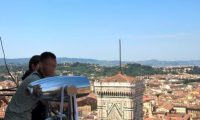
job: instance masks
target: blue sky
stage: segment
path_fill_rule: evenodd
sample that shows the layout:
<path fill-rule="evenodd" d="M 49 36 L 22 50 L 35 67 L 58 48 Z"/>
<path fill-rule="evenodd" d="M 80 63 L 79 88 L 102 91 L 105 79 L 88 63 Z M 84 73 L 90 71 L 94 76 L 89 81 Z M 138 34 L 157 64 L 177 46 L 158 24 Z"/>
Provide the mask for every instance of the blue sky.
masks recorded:
<path fill-rule="evenodd" d="M 0 34 L 4 42 L 5 51 L 8 58 L 17 58 L 30 57 L 35 54 L 39 54 L 44 51 L 52 51 L 59 57 L 91 58 L 103 60 L 118 60 L 118 39 L 122 39 L 122 54 L 123 60 L 133 61 L 154 59 L 163 60 L 195 60 L 200 59 L 200 0 L 69 0 L 19 0 L 15 1 L 7 0 L 0 0 Z M 0 57 L 4 57 L 1 53 Z"/>

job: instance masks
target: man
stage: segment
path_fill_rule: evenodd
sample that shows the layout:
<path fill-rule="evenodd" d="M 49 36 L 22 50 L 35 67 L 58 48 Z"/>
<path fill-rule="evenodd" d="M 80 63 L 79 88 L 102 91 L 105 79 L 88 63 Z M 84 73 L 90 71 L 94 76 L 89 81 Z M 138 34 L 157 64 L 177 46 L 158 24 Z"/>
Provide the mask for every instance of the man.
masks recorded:
<path fill-rule="evenodd" d="M 32 82 L 43 78 L 46 77 L 54 76 L 55 75 L 56 65 L 56 57 L 53 53 L 49 52 L 45 52 L 40 55 L 40 61 L 39 66 L 40 66 L 38 71 L 33 73 L 24 80 L 17 90 L 15 94 L 8 105 L 5 116 L 4 120 L 31 120 L 31 114 L 32 110 L 36 107 L 38 102 L 39 102 L 39 99 L 33 96 L 28 95 L 26 89 L 27 91 L 27 85 Z"/>

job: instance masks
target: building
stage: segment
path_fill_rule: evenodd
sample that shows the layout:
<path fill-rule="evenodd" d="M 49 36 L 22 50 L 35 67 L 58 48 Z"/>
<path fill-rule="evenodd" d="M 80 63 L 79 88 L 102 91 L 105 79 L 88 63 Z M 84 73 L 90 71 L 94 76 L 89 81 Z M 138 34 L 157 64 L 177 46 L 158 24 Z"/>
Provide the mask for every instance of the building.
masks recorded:
<path fill-rule="evenodd" d="M 95 92 L 97 96 L 97 103 L 98 119 L 105 120 L 142 120 L 143 118 L 143 100 L 144 85 L 143 80 L 140 80 L 134 77 L 127 76 L 122 74 L 123 73 L 119 73 L 116 75 L 111 77 L 107 77 L 101 80 L 97 81 L 95 81 L 94 86 Z"/>
<path fill-rule="evenodd" d="M 153 107 L 152 102 L 154 101 L 152 97 L 145 95 L 143 97 L 143 114 L 144 116 L 142 117 L 146 118 L 150 118 L 154 115 L 152 115 Z"/>
<path fill-rule="evenodd" d="M 190 120 L 190 115 L 188 114 L 167 114 L 165 118 L 165 120 Z"/>
<path fill-rule="evenodd" d="M 187 107 L 183 106 L 174 106 L 174 108 L 173 108 L 176 112 L 177 113 L 187 113 Z"/>
<path fill-rule="evenodd" d="M 171 113 L 171 112 L 173 109 L 173 105 L 169 103 L 165 103 L 162 105 L 157 107 L 159 108 L 156 109 L 156 112 L 160 113 L 158 112 L 167 113 Z"/>

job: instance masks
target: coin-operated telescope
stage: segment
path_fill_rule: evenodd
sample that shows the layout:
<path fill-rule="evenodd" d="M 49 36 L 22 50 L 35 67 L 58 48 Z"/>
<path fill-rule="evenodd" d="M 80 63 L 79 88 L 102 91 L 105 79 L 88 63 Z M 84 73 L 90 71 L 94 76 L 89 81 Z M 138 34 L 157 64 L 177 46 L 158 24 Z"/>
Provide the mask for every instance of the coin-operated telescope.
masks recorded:
<path fill-rule="evenodd" d="M 77 102 L 76 98 L 79 98 L 84 97 L 88 95 L 90 91 L 90 84 L 89 80 L 85 77 L 79 76 L 58 76 L 54 77 L 51 77 L 38 80 L 33 82 L 29 84 L 27 88 L 29 93 L 31 95 L 40 99 L 43 101 L 55 101 L 60 102 L 60 109 L 58 114 L 54 116 L 49 116 L 48 115 L 47 120 L 64 120 L 62 119 L 71 120 L 78 120 Z M 63 113 L 63 109 L 64 103 L 65 101 L 68 105 L 68 111 L 67 113 Z"/>

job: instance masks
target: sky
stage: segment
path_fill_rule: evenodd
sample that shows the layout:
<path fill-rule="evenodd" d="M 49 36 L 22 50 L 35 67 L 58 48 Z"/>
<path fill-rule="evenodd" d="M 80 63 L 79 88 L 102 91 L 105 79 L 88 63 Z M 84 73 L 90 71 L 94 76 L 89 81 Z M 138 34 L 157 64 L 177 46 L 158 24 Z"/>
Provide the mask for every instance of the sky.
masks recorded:
<path fill-rule="evenodd" d="M 129 61 L 134 61 L 155 59 L 160 60 L 200 60 L 200 0 L 14 0 L 0 0 L 0 35 L 3 41 L 7 58 L 22 58 L 31 57 L 32 55 L 39 54 L 44 51 L 50 51 L 55 53 L 58 57 L 81 58 L 89 58 L 103 60 L 118 60 L 118 40 L 121 39 L 122 43 L 122 60 Z M 4 56 L 0 51 L 0 57 Z"/>

